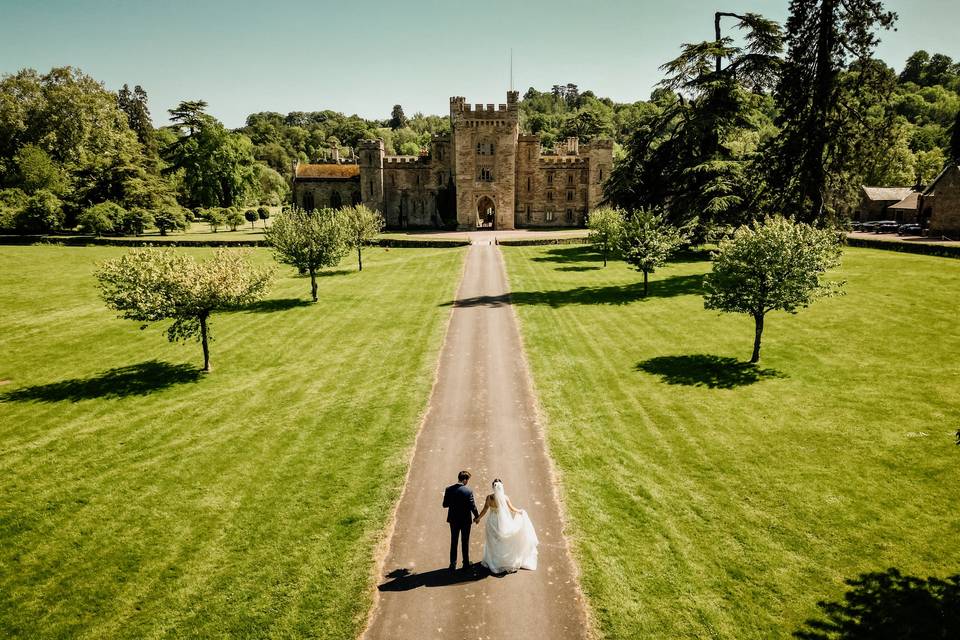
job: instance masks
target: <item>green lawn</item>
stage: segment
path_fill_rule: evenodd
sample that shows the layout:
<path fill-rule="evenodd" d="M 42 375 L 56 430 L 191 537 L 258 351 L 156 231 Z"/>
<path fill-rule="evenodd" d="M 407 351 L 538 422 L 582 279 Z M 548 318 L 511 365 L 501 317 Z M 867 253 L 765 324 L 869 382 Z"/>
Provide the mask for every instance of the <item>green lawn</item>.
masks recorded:
<path fill-rule="evenodd" d="M 953 433 L 960 427 L 960 338 L 957 321 L 960 297 L 960 261 L 861 249 L 847 249 L 839 276 L 848 281 L 846 297 L 824 300 L 795 316 L 779 313 L 769 315 L 760 368 L 746 366 L 754 329 L 750 318 L 705 312 L 699 292 L 708 263 L 697 259 L 676 262 L 654 275 L 649 299 L 641 299 L 641 276 L 618 261 L 606 268 L 586 247 L 504 247 L 529 359 L 546 419 L 550 450 L 558 466 L 585 588 L 603 634 L 610 638 L 786 638 L 820 614 L 816 602 L 842 598 L 845 579 L 891 567 L 916 577 L 960 572 L 960 515 L 957 510 L 960 456 Z"/>
<path fill-rule="evenodd" d="M 0 594 L 0 637 L 61 638 L 309 637 L 341 639 L 355 635 L 368 610 L 372 588 L 372 555 L 402 484 L 408 453 L 431 387 L 436 359 L 464 255 L 464 250 L 368 249 L 361 274 L 350 255 L 340 270 L 320 279 L 320 304 L 308 305 L 309 283 L 284 266 L 267 302 L 247 311 L 213 317 L 212 375 L 199 375 L 200 345 L 168 344 L 161 324 L 139 332 L 137 323 L 118 319 L 98 301 L 92 276 L 95 262 L 121 254 L 122 248 L 0 247 Z M 257 260 L 270 261 L 267 251 L 257 250 Z"/>

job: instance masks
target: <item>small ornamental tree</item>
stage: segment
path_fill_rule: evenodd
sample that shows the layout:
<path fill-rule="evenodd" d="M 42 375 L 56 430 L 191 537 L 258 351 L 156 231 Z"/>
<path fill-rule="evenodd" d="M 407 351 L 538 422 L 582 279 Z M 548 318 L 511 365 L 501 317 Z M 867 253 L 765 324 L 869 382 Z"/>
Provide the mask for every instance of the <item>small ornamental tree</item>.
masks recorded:
<path fill-rule="evenodd" d="M 188 228 L 188 223 L 186 215 L 186 210 L 176 206 L 169 205 L 154 213 L 154 224 L 158 229 L 161 236 L 166 236 L 168 232 L 177 230 L 184 231 Z"/>
<path fill-rule="evenodd" d="M 249 209 L 244 212 L 244 218 L 251 224 L 251 228 L 253 231 L 255 223 L 258 219 L 258 215 L 256 211 L 251 209 Z"/>
<path fill-rule="evenodd" d="M 213 312 L 245 306 L 263 297 L 272 276 L 271 269 L 252 265 L 246 253 L 240 250 L 219 249 L 211 259 L 197 262 L 194 257 L 171 249 L 137 249 L 101 265 L 96 275 L 102 296 L 109 307 L 120 312 L 120 317 L 146 323 L 172 319 L 173 323 L 167 330 L 168 339 L 172 341 L 196 338 L 202 343 L 205 372 L 211 371 L 209 345 L 211 339 L 209 319 Z"/>
<path fill-rule="evenodd" d="M 269 228 L 265 231 L 267 241 L 272 247 L 277 261 L 294 266 L 302 273 L 310 274 L 312 302 L 318 302 L 316 274 L 319 269 L 337 265 L 350 249 L 350 245 L 343 213 L 333 209 L 319 209 L 308 212 L 297 207 L 277 217 Z"/>
<path fill-rule="evenodd" d="M 718 250 L 714 252 L 712 272 L 705 277 L 704 308 L 728 312 L 749 314 L 755 321 L 755 337 L 751 363 L 759 362 L 765 315 L 771 311 L 779 310 L 795 313 L 819 297 L 842 294 L 842 282 L 824 282 L 820 279 L 826 271 L 840 264 L 842 236 L 834 230 L 816 228 L 779 217 L 775 217 L 752 225 L 739 227 L 732 236 L 720 242 Z"/>
<path fill-rule="evenodd" d="M 226 224 L 226 217 L 222 209 L 214 207 L 204 211 L 204 218 L 210 226 L 212 232 L 217 232 L 220 227 Z"/>
<path fill-rule="evenodd" d="M 349 243 L 357 251 L 358 263 L 358 270 L 362 272 L 362 247 L 374 240 L 384 227 L 384 220 L 381 214 L 368 208 L 361 204 L 342 209 Z"/>
<path fill-rule="evenodd" d="M 266 226 L 266 222 L 270 217 L 270 210 L 266 207 L 259 207 L 257 211 L 258 216 L 261 221 L 264 221 L 264 226 Z"/>
<path fill-rule="evenodd" d="M 236 231 L 238 227 L 242 225 L 245 219 L 244 215 L 238 208 L 232 207 L 226 209 L 225 214 L 226 221 L 232 231 Z"/>
<path fill-rule="evenodd" d="M 155 220 L 152 212 L 142 208 L 133 208 L 128 210 L 125 210 L 119 225 L 121 232 L 127 235 L 133 235 L 138 236 L 142 235 L 147 227 L 153 225 Z"/>
<path fill-rule="evenodd" d="M 93 234 L 97 236 L 114 233 L 121 225 L 127 213 L 120 205 L 110 201 L 106 201 L 86 208 L 78 217 L 77 221 L 80 227 L 84 232 Z"/>
<path fill-rule="evenodd" d="M 649 210 L 639 209 L 626 213 L 619 238 L 619 249 L 626 261 L 644 275 L 644 298 L 647 294 L 649 275 L 664 264 L 675 251 L 689 242 L 690 228 L 696 221 L 691 222 L 689 226 L 682 228 L 676 227 L 667 222 L 664 214 Z"/>
<path fill-rule="evenodd" d="M 607 265 L 607 259 L 609 254 L 616 250 L 624 224 L 624 214 L 620 209 L 609 207 L 602 207 L 592 211 L 589 215 L 588 224 L 588 241 L 602 254 L 605 268 Z"/>

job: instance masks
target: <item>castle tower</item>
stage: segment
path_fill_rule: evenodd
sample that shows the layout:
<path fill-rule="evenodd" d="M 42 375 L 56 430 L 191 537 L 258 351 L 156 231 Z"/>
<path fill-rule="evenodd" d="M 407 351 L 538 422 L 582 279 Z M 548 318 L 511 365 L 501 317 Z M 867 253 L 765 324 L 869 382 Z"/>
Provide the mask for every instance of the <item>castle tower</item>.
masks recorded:
<path fill-rule="evenodd" d="M 361 200 L 365 206 L 385 214 L 384 199 L 383 165 L 385 152 L 383 140 L 377 139 L 375 140 L 364 140 L 359 142 L 359 157 L 361 188 Z"/>
<path fill-rule="evenodd" d="M 501 229 L 513 229 L 515 224 L 516 153 L 519 130 L 518 91 L 508 91 L 506 104 L 468 105 L 463 97 L 450 97 L 450 113 L 452 129 L 453 165 L 456 176 L 457 210 L 458 228 L 466 230 L 479 227 Z"/>

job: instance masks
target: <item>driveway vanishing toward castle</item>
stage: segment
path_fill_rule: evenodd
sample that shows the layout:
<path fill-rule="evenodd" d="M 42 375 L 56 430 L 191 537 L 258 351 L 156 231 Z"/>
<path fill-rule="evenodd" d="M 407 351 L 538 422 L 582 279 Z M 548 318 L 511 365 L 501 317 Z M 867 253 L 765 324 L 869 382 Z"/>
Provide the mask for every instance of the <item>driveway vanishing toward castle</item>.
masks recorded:
<path fill-rule="evenodd" d="M 435 638 L 549 638 L 553 640 L 589 637 L 585 608 L 565 538 L 546 447 L 537 420 L 536 405 L 507 282 L 503 260 L 491 234 L 476 234 L 468 255 L 441 355 L 437 379 L 416 445 L 407 482 L 397 512 L 369 625 L 362 636 L 368 640 L 425 640 Z M 539 535 L 539 569 L 492 577 L 478 567 L 475 574 L 448 571 L 449 530 L 441 504 L 444 487 L 454 483 L 460 469 L 469 470 L 479 509 L 494 478 L 501 477 L 514 505 L 527 510 Z M 478 564 L 482 557 L 485 521 L 471 531 L 471 561 Z"/>

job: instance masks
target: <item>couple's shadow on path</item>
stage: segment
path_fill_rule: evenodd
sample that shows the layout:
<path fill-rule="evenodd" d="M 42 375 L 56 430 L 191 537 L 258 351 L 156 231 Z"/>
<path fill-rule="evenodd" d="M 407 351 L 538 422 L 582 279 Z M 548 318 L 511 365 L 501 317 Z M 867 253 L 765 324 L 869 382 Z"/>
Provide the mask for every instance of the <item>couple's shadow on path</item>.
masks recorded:
<path fill-rule="evenodd" d="M 422 573 L 417 573 L 405 568 L 395 569 L 386 575 L 389 580 L 379 585 L 378 590 L 382 592 L 392 592 L 407 591 L 421 587 L 443 587 L 483 580 L 487 578 L 500 578 L 510 574 L 492 574 L 485 568 L 480 565 L 473 565 L 470 571 L 461 570 L 451 571 L 447 568 L 438 569 Z"/>

